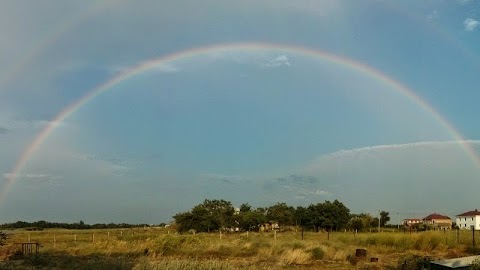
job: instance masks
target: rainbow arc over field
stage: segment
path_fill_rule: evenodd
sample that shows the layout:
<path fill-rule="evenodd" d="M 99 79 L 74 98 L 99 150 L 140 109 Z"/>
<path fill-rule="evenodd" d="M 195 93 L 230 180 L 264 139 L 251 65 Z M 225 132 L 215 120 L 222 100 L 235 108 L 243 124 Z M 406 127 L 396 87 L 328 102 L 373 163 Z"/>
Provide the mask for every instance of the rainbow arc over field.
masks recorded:
<path fill-rule="evenodd" d="M 103 83 L 88 91 L 85 95 L 62 110 L 35 138 L 25 149 L 16 163 L 3 187 L 0 191 L 0 202 L 3 200 L 8 192 L 18 179 L 18 176 L 25 166 L 30 158 L 55 129 L 60 123 L 80 109 L 83 106 L 103 93 L 112 89 L 116 86 L 138 75 L 148 71 L 158 66 L 203 55 L 226 52 L 237 51 L 253 52 L 260 51 L 277 52 L 297 54 L 316 59 L 334 65 L 345 67 L 384 84 L 395 91 L 399 94 L 406 97 L 419 107 L 430 114 L 440 124 L 449 132 L 453 139 L 459 143 L 463 148 L 468 156 L 480 167 L 480 159 L 473 150 L 470 145 L 456 129 L 453 125 L 446 120 L 440 113 L 408 87 L 390 77 L 378 70 L 359 61 L 317 49 L 293 45 L 257 42 L 243 42 L 241 43 L 224 43 L 190 49 L 169 54 L 145 61 L 115 76 Z"/>

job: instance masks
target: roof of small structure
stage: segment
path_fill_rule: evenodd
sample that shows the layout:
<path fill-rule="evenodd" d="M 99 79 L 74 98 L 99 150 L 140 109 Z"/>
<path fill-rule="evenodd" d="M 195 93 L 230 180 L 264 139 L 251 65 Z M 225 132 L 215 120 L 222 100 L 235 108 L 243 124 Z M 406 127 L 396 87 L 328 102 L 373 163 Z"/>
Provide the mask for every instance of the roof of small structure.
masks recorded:
<path fill-rule="evenodd" d="M 459 268 L 464 268 L 470 266 L 476 259 L 480 259 L 480 256 L 468 256 L 470 257 L 465 257 L 450 259 L 436 261 L 432 261 L 431 264 L 434 264 L 443 266 L 448 267 L 452 269 Z"/>
<path fill-rule="evenodd" d="M 451 219 L 447 216 L 441 215 L 436 213 L 432 213 L 434 214 L 431 214 L 424 218 L 424 220 L 442 219 Z"/>
<path fill-rule="evenodd" d="M 474 211 L 470 211 L 457 215 L 458 216 L 475 216 L 480 215 L 480 213 L 476 208 Z"/>

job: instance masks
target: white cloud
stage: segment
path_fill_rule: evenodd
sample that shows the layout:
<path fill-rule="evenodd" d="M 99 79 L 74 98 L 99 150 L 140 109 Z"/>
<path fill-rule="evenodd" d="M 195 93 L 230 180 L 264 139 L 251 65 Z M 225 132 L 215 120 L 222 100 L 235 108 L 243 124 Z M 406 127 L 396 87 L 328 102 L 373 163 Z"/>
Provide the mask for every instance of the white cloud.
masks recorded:
<path fill-rule="evenodd" d="M 40 173 L 20 173 L 15 176 L 15 179 L 20 180 L 29 185 L 34 185 L 43 184 L 59 186 L 61 184 L 60 180 L 64 178 L 63 177 L 59 175 L 55 175 Z M 11 173 L 4 173 L 3 175 L 4 179 L 9 180 L 13 179 L 14 175 Z"/>
<path fill-rule="evenodd" d="M 171 64 L 165 63 L 166 64 L 162 64 L 155 66 L 153 70 L 164 73 L 180 72 L 180 68 Z"/>
<path fill-rule="evenodd" d="M 134 161 L 122 158 L 101 154 L 94 154 L 74 153 L 70 153 L 69 156 L 70 157 L 77 160 L 84 161 L 84 163 L 94 167 L 96 172 L 106 175 L 123 177 L 124 176 L 131 176 L 135 167 L 134 165 Z"/>
<path fill-rule="evenodd" d="M 474 140 L 469 140 L 465 141 L 450 141 L 428 142 L 420 142 L 401 144 L 382 145 L 370 146 L 346 150 L 341 150 L 321 156 L 314 161 L 308 167 L 314 165 L 319 162 L 324 162 L 322 161 L 328 160 L 346 158 L 359 158 L 372 156 L 372 154 L 383 152 L 389 152 L 393 150 L 407 150 L 412 149 L 416 151 L 420 149 L 443 149 L 447 147 L 454 146 L 459 146 L 462 144 L 468 144 L 475 145 L 480 144 L 480 141 Z"/>
<path fill-rule="evenodd" d="M 333 193 L 323 190 L 319 189 L 313 190 L 306 189 L 302 189 L 297 191 L 298 192 L 298 196 L 306 198 L 310 196 L 319 197 L 328 197 L 333 196 Z"/>
<path fill-rule="evenodd" d="M 469 197 L 474 195 L 474 190 L 479 188 L 478 177 L 480 170 L 478 160 L 473 160 L 471 153 L 467 153 L 466 149 L 480 155 L 480 141 L 476 140 L 466 141 L 422 142 L 415 143 L 372 146 L 340 151 L 323 155 L 306 166 L 297 174 L 311 175 L 318 178 L 318 184 L 327 188 L 309 189 L 310 194 L 327 194 L 321 191 L 331 192 L 336 197 L 350 205 L 354 211 L 365 211 L 355 207 L 360 202 L 365 209 L 377 209 L 379 201 L 387 209 L 401 209 L 397 211 L 408 211 L 405 209 L 440 209 L 459 212 L 474 203 Z M 453 196 L 461 186 L 470 186 L 470 190 L 462 191 L 463 197 L 456 199 L 454 204 L 442 201 L 441 197 Z"/>
<path fill-rule="evenodd" d="M 333 194 L 327 191 L 321 190 L 315 190 L 317 191 L 313 192 L 313 194 L 321 196 L 330 196 Z"/>
<path fill-rule="evenodd" d="M 0 126 L 0 135 L 9 133 L 10 132 L 11 132 L 9 129 L 4 127 Z"/>
<path fill-rule="evenodd" d="M 266 67 L 274 67 L 287 66 L 291 66 L 291 64 L 288 57 L 285 55 L 280 55 L 270 60 L 266 63 L 265 64 Z"/>
<path fill-rule="evenodd" d="M 439 18 L 439 14 L 437 10 L 433 10 L 430 14 L 428 14 L 426 18 L 428 22 L 429 21 L 433 21 L 438 19 Z"/>
<path fill-rule="evenodd" d="M 473 1 L 471 0 L 457 0 L 457 2 L 461 5 L 467 5 L 471 3 Z"/>
<path fill-rule="evenodd" d="M 466 31 L 472 31 L 476 29 L 479 26 L 480 22 L 476 20 L 471 18 L 466 18 L 464 22 L 464 26 Z"/>
<path fill-rule="evenodd" d="M 212 173 L 208 173 L 201 175 L 201 179 L 202 178 L 213 181 L 217 181 L 222 182 L 228 184 L 240 183 L 244 183 L 249 181 L 249 178 L 243 176 L 237 175 L 225 174 Z"/>

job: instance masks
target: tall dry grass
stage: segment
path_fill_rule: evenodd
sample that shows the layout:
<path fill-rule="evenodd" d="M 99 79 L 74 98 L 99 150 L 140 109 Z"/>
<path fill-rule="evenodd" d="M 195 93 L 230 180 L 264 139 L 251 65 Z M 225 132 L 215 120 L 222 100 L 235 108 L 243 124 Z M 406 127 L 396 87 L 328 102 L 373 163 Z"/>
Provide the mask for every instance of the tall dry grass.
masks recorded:
<path fill-rule="evenodd" d="M 426 232 L 409 234 L 389 232 L 381 233 L 361 233 L 355 234 L 347 232 L 323 233 L 306 232 L 302 241 L 300 233 L 292 232 L 276 233 L 276 239 L 274 233 L 239 233 L 222 235 L 201 233 L 180 235 L 162 228 L 147 228 L 149 229 L 111 230 L 48 230 L 35 232 L 17 231 L 11 235 L 7 246 L 1 249 L 0 256 L 9 257 L 15 250 L 14 242 L 37 241 L 42 244 L 41 254 L 60 256 L 73 260 L 77 258 L 120 258 L 136 264 L 137 270 L 144 266 L 148 269 L 168 269 L 168 263 L 191 265 L 201 265 L 200 269 L 208 269 L 209 265 L 203 261 L 213 261 L 221 267 L 235 267 L 244 262 L 249 262 L 243 266 L 266 265 L 265 267 L 274 267 L 293 265 L 317 265 L 326 263 L 345 266 L 358 248 L 366 248 L 370 257 L 378 257 L 383 262 L 395 262 L 401 256 L 408 253 L 413 253 L 441 258 L 466 255 L 467 248 L 471 243 L 471 232 L 461 232 L 457 240 L 456 232 Z M 220 263 L 229 261 L 224 265 Z M 112 265 L 108 261 L 106 265 Z"/>

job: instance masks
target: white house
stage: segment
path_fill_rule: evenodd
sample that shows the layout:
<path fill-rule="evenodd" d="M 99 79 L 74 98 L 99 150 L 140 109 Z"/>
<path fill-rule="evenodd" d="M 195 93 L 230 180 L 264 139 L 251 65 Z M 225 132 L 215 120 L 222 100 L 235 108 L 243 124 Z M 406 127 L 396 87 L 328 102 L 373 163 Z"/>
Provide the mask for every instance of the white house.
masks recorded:
<path fill-rule="evenodd" d="M 422 221 L 421 219 L 415 218 L 410 218 L 408 219 L 404 219 L 404 221 L 403 222 L 405 226 L 412 226 L 416 224 L 420 224 Z"/>
<path fill-rule="evenodd" d="M 457 215 L 456 222 L 457 226 L 461 229 L 471 229 L 471 225 L 472 227 L 473 225 L 475 230 L 480 230 L 480 213 L 476 208 L 474 211 L 470 211 Z"/>

